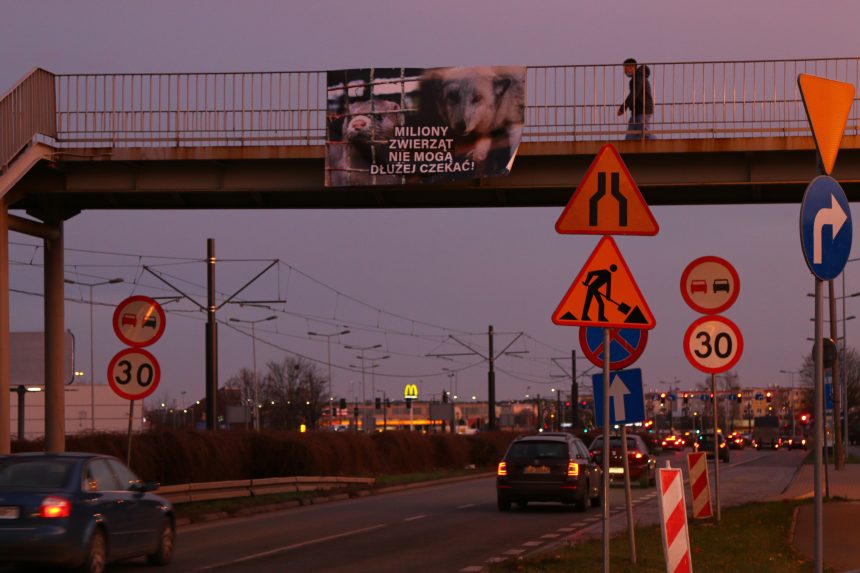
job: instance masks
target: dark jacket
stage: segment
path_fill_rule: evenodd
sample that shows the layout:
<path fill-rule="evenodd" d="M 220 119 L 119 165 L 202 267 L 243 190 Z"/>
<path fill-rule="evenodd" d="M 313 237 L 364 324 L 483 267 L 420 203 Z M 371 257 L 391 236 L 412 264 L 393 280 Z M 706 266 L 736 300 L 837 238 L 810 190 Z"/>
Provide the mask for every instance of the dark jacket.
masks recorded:
<path fill-rule="evenodd" d="M 650 75 L 650 69 L 645 65 L 641 65 L 636 68 L 634 75 L 630 78 L 629 85 L 629 94 L 620 108 L 622 112 L 625 110 L 630 110 L 636 115 L 649 115 L 653 114 L 654 106 L 650 83 L 648 79 Z"/>

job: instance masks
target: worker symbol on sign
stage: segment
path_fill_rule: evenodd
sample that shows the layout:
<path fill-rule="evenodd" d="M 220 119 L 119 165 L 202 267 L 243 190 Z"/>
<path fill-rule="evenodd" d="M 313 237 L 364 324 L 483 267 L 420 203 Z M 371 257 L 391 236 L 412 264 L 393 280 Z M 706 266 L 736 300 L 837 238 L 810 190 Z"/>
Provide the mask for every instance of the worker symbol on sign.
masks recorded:
<path fill-rule="evenodd" d="M 605 236 L 599 243 L 553 314 L 552 319 L 555 324 L 566 326 L 593 326 L 603 328 L 619 328 L 650 329 L 655 327 L 655 321 L 617 246 L 611 237 Z"/>
<path fill-rule="evenodd" d="M 598 321 L 603 322 L 607 322 L 608 320 L 605 315 L 605 305 L 602 299 L 605 298 L 611 301 L 611 287 L 612 275 L 617 269 L 617 265 L 611 264 L 608 269 L 602 269 L 590 271 L 587 276 L 583 284 L 587 287 L 587 290 L 582 315 L 582 320 L 591 320 L 588 315 L 588 312 L 592 302 L 595 301 L 598 307 Z M 605 291 L 601 293 L 600 289 L 605 286 Z"/>

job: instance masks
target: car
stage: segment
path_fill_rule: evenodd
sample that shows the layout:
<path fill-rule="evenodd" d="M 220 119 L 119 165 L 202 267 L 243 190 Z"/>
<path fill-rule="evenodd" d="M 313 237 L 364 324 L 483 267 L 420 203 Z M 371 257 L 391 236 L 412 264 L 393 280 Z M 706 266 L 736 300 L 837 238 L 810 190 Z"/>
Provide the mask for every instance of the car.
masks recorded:
<path fill-rule="evenodd" d="M 123 313 L 121 320 L 121 326 L 127 326 L 136 327 L 137 323 L 137 316 L 132 313 Z"/>
<path fill-rule="evenodd" d="M 656 457 L 650 453 L 645 443 L 639 435 L 627 435 L 627 447 L 628 463 L 631 481 L 638 481 L 640 486 L 644 488 L 656 484 Z M 620 436 L 611 436 L 609 443 L 610 449 L 609 479 L 623 479 L 624 475 L 623 460 L 621 452 L 622 441 Z M 597 436 L 589 448 L 589 453 L 597 464 L 602 465 L 603 455 L 603 436 Z"/>
<path fill-rule="evenodd" d="M 807 450 L 807 441 L 805 437 L 799 436 L 787 436 L 783 441 L 783 447 L 789 450 L 798 449 Z"/>
<path fill-rule="evenodd" d="M 730 449 L 734 449 L 743 450 L 746 445 L 746 441 L 742 434 L 735 432 L 731 432 L 727 437 L 727 444 Z"/>
<path fill-rule="evenodd" d="M 730 292 L 730 284 L 728 279 L 714 279 L 712 287 L 714 293 L 721 291 L 728 293 Z"/>
<path fill-rule="evenodd" d="M 167 500 L 153 493 L 159 484 L 142 481 L 118 459 L 109 456 L 87 453 L 22 453 L 0 457 L 0 564 L 44 565 L 52 567 L 75 567 L 87 573 L 103 573 L 107 563 L 117 560 L 145 556 L 149 564 L 162 566 L 170 563 L 175 548 L 175 521 L 173 507 Z"/>
<path fill-rule="evenodd" d="M 661 447 L 664 449 L 671 449 L 676 451 L 680 451 L 684 449 L 686 442 L 682 436 L 675 434 L 670 434 L 665 436 L 661 442 Z"/>
<path fill-rule="evenodd" d="M 707 282 L 704 280 L 691 280 L 690 290 L 691 294 L 698 292 L 707 293 Z"/>
<path fill-rule="evenodd" d="M 497 506 L 500 511 L 510 511 L 512 502 L 522 509 L 530 502 L 560 502 L 566 504 L 573 504 L 578 511 L 586 511 L 589 504 L 593 507 L 602 506 L 602 471 L 589 456 L 587 448 L 581 440 L 570 434 L 546 432 L 534 435 L 519 436 L 510 444 L 503 458 L 498 464 L 496 485 L 497 495 Z"/>
<path fill-rule="evenodd" d="M 714 458 L 714 432 L 704 432 L 698 436 L 695 446 L 696 451 L 702 451 L 706 452 L 707 458 Z M 730 459 L 729 449 L 727 441 L 721 432 L 717 432 L 718 439 L 719 459 L 722 462 L 728 463 Z"/>
<path fill-rule="evenodd" d="M 156 329 L 157 327 L 157 319 L 155 315 L 145 317 L 142 327 Z"/>

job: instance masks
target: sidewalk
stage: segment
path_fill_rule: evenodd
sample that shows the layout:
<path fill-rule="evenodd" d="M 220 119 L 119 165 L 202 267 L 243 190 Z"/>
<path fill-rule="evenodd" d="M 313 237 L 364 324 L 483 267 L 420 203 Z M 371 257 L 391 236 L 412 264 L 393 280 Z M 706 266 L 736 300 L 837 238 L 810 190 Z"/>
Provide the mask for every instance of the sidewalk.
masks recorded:
<path fill-rule="evenodd" d="M 857 551 L 856 543 L 860 536 L 860 464 L 846 464 L 845 470 L 835 471 L 832 465 L 827 468 L 830 496 L 842 498 L 849 501 L 836 501 L 823 503 L 823 548 L 825 565 L 841 572 L 860 572 L 860 551 Z M 799 553 L 810 560 L 814 560 L 814 505 L 804 505 L 798 509 L 792 543 Z M 792 482 L 781 497 L 785 499 L 800 499 L 814 497 L 814 465 L 802 465 Z M 860 448 L 849 447 L 849 452 L 856 456 L 860 455 Z"/>

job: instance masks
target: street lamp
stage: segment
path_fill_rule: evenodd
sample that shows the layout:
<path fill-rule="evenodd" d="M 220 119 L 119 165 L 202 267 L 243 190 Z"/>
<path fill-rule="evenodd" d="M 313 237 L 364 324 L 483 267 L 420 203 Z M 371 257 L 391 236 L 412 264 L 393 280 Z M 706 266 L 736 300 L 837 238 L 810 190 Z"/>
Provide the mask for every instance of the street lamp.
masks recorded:
<path fill-rule="evenodd" d="M 380 344 L 370 346 L 364 347 L 345 345 L 344 348 L 360 351 L 361 366 L 362 378 L 362 403 L 366 402 L 365 374 L 365 370 L 364 366 L 365 362 L 364 353 L 365 351 L 380 348 L 383 346 Z"/>
<path fill-rule="evenodd" d="M 95 433 L 95 414 L 94 377 L 94 352 L 93 333 L 94 329 L 93 324 L 93 288 L 99 286 L 114 284 L 123 283 L 125 279 L 119 278 L 115 278 L 94 283 L 85 283 L 69 279 L 64 279 L 65 283 L 89 287 L 90 323 L 90 364 L 91 408 L 91 429 Z"/>
<path fill-rule="evenodd" d="M 333 400 L 331 360 L 331 337 L 348 334 L 352 331 L 346 329 L 339 332 L 328 334 L 309 331 L 306 333 L 310 336 L 326 337 L 327 343 L 327 360 L 329 384 L 329 395 L 330 401 Z"/>
<path fill-rule="evenodd" d="M 231 322 L 242 323 L 251 325 L 252 346 L 252 361 L 254 381 L 254 386 L 255 416 L 254 423 L 256 431 L 260 431 L 260 422 L 261 406 L 259 400 L 259 385 L 257 371 L 255 347 L 256 336 L 255 335 L 255 326 L 257 323 L 274 320 L 278 317 L 273 315 L 268 317 L 252 321 L 234 318 L 229 319 Z"/>

